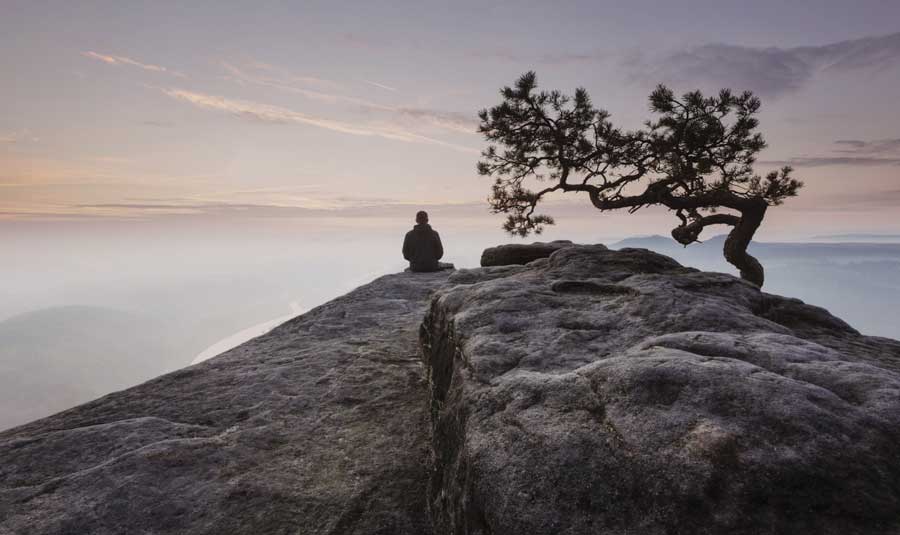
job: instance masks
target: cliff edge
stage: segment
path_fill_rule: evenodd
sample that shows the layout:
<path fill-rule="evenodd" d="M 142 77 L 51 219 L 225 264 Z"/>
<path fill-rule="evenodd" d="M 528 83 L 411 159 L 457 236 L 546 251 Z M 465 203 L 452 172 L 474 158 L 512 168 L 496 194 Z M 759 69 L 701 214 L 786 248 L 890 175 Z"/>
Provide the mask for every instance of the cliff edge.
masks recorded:
<path fill-rule="evenodd" d="M 177 533 L 204 534 L 418 534 L 431 532 L 426 503 L 428 443 L 427 394 L 416 334 L 431 293 L 446 281 L 447 272 L 431 274 L 399 274 L 382 277 L 284 324 L 268 333 L 210 360 L 0 434 L 0 535 Z"/>
<path fill-rule="evenodd" d="M 0 434 L 0 534 L 148 533 L 235 534 L 460 534 L 897 533 L 900 524 L 900 341 L 864 336 L 823 309 L 764 292 L 730 275 L 694 271 L 651 251 L 554 243 L 538 252 L 516 249 L 491 252 L 493 267 L 428 274 L 405 273 L 381 277 L 216 358 Z"/>
<path fill-rule="evenodd" d="M 423 325 L 422 340 L 429 373 L 434 462 L 429 498 L 436 534 L 761 534 L 889 534 L 900 530 L 900 342 L 862 335 L 823 309 L 764 292 L 737 277 L 685 268 L 667 257 L 641 249 L 610 250 L 602 246 L 570 246 L 526 265 L 457 272 L 449 278 L 454 286 L 436 295 Z"/>

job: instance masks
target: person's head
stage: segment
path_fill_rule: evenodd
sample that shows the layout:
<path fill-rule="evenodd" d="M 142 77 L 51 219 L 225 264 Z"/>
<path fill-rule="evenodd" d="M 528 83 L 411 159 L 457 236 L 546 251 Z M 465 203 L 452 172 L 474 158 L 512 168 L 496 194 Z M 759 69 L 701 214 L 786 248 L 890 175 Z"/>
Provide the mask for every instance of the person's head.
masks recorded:
<path fill-rule="evenodd" d="M 416 213 L 416 217 L 415 219 L 417 224 L 424 224 L 428 223 L 429 220 L 427 212 L 423 211 L 420 211 Z"/>

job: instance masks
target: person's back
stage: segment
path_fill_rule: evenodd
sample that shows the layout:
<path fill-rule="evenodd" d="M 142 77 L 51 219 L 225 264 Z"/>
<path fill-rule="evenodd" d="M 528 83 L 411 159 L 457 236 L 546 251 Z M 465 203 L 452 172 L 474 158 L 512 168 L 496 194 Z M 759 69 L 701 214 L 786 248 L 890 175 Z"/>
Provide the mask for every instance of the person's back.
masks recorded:
<path fill-rule="evenodd" d="M 428 222 L 427 212 L 421 211 L 416 214 L 416 226 L 406 234 L 403 246 L 403 257 L 410 262 L 410 270 L 416 272 L 436 271 L 441 269 L 439 261 L 443 255 L 443 247 L 438 233 L 432 229 Z"/>

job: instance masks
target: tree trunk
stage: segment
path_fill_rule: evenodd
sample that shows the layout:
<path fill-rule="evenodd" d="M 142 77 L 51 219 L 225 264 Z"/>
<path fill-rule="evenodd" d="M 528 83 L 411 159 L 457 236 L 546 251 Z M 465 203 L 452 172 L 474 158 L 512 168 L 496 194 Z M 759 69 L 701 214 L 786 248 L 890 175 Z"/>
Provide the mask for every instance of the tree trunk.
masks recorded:
<path fill-rule="evenodd" d="M 766 212 L 767 204 L 763 201 L 741 211 L 741 218 L 728 235 L 725 241 L 723 251 L 726 260 L 738 269 L 742 278 L 762 288 L 764 281 L 764 268 L 758 260 L 746 251 Z"/>

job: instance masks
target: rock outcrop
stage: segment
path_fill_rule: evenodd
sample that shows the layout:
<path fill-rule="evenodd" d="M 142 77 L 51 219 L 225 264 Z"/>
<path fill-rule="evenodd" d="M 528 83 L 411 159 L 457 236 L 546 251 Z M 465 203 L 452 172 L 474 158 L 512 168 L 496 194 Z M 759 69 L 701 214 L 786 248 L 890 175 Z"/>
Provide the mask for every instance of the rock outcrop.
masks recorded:
<path fill-rule="evenodd" d="M 200 534 L 419 534 L 432 532 L 426 507 L 428 426 L 423 366 L 418 356 L 417 331 L 431 292 L 445 281 L 449 273 L 388 275 L 326 304 L 216 358 L 36 422 L 0 433 L 0 535 L 181 533 Z"/>
<path fill-rule="evenodd" d="M 509 265 L 523 265 L 538 259 L 549 257 L 556 250 L 573 245 L 571 241 L 563 240 L 548 242 L 537 242 L 530 244 L 506 244 L 484 249 L 480 261 L 481 267 L 487 267 Z"/>
<path fill-rule="evenodd" d="M 611 251 L 602 246 L 567 247 L 527 266 L 460 271 L 449 278 L 456 286 L 437 294 L 420 333 L 429 370 L 434 464 L 429 497 L 436 534 L 757 534 L 761 533 L 882 534 L 900 533 L 900 342 L 863 336 L 822 309 L 759 291 L 756 287 L 730 275 L 698 272 L 647 250 Z"/>
<path fill-rule="evenodd" d="M 386 275 L 216 358 L 42 420 L 0 433 L 0 534 L 100 534 L 467 534 L 897 534 L 900 526 L 900 341 L 864 336 L 823 309 L 767 293 L 731 275 L 698 272 L 650 251 L 564 244 L 546 257 L 546 243 L 529 252 L 521 245 L 516 258 L 530 261 L 454 272 Z"/>

